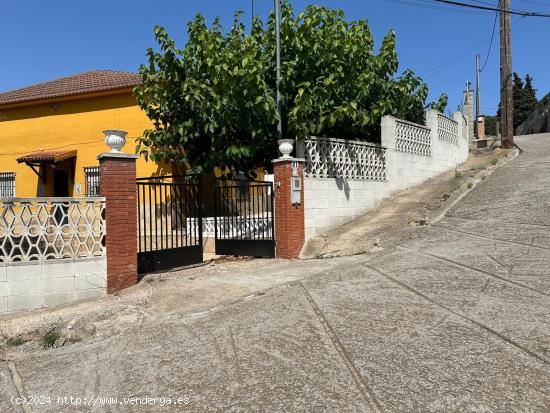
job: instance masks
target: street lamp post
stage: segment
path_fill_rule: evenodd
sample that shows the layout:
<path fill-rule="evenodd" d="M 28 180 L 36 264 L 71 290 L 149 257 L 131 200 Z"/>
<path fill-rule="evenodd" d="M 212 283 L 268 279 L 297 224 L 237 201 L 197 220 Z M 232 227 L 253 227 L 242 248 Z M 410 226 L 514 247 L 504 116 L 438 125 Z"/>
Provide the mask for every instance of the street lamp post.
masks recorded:
<path fill-rule="evenodd" d="M 281 99 L 280 87 L 281 69 L 280 70 L 281 62 L 280 39 L 280 0 L 275 0 L 275 20 L 276 42 L 276 99 L 277 109 L 279 116 L 279 120 L 277 126 L 277 138 L 278 140 L 282 139 L 282 122 Z"/>

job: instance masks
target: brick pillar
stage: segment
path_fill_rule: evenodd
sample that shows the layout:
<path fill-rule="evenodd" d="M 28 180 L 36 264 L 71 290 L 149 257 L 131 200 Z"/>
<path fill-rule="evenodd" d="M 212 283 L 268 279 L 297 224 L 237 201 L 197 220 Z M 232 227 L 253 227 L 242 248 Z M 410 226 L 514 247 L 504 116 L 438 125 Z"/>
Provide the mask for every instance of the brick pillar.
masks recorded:
<path fill-rule="evenodd" d="M 299 159 L 292 158 L 288 159 L 277 159 L 273 161 L 274 167 L 275 212 L 275 225 L 276 257 L 280 258 L 293 259 L 298 258 L 305 241 L 304 200 L 304 159 Z M 293 175 L 293 164 L 295 167 L 295 173 L 301 181 L 301 188 L 300 203 L 292 203 L 291 182 Z"/>
<path fill-rule="evenodd" d="M 100 163 L 100 194 L 106 198 L 105 220 L 106 230 L 107 280 L 107 292 L 111 293 L 121 290 L 137 283 L 137 211 L 136 188 L 136 155 L 121 153 L 104 153 L 97 156 Z"/>
<path fill-rule="evenodd" d="M 477 117 L 477 122 L 476 126 L 477 132 L 477 139 L 486 139 L 485 132 L 485 116 L 483 115 L 481 115 Z"/>

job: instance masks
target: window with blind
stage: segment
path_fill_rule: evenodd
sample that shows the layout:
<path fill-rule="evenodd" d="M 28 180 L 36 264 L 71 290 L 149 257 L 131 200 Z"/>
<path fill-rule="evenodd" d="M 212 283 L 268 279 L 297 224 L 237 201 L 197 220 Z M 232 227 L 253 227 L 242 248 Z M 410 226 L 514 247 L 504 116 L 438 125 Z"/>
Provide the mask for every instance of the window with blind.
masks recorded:
<path fill-rule="evenodd" d="M 85 196 L 100 196 L 99 187 L 100 180 L 99 177 L 99 166 L 94 166 L 90 167 L 84 167 L 85 179 Z"/>
<path fill-rule="evenodd" d="M 11 198 L 15 197 L 15 172 L 0 172 L 0 198 Z"/>

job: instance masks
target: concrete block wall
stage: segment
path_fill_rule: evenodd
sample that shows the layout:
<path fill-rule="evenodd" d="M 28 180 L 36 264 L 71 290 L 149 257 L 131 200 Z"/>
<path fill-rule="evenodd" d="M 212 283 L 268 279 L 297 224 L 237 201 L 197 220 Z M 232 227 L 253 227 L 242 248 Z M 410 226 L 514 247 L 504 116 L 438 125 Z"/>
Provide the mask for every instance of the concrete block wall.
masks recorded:
<path fill-rule="evenodd" d="M 465 126 L 462 113 L 456 112 L 452 118 L 457 124 L 457 144 L 441 139 L 438 135 L 438 111 L 428 110 L 426 114 L 426 125 L 417 125 L 388 116 L 382 118 L 382 147 L 385 151 L 386 167 L 386 179 L 382 181 L 364 179 L 360 180 L 348 179 L 344 177 L 322 178 L 307 176 L 304 181 L 305 229 L 305 240 L 326 233 L 362 215 L 396 192 L 409 188 L 456 167 L 468 158 L 468 134 L 462 130 Z M 429 133 L 429 141 L 423 145 L 424 150 L 418 149 L 404 151 L 397 143 L 396 122 L 402 122 L 413 128 L 418 128 L 418 133 L 425 138 Z M 429 144 L 429 152 L 424 151 Z"/>
<path fill-rule="evenodd" d="M 323 234 L 344 224 L 364 214 L 370 209 L 379 205 L 382 200 L 390 195 L 390 189 L 385 182 L 348 180 L 340 178 L 304 178 L 305 236 L 306 240 L 315 236 Z"/>
<path fill-rule="evenodd" d="M 7 314 L 27 310 L 50 307 L 90 298 L 100 297 L 106 294 L 107 278 L 107 271 L 106 256 L 94 258 L 38 261 L 0 264 L 0 314 Z"/>

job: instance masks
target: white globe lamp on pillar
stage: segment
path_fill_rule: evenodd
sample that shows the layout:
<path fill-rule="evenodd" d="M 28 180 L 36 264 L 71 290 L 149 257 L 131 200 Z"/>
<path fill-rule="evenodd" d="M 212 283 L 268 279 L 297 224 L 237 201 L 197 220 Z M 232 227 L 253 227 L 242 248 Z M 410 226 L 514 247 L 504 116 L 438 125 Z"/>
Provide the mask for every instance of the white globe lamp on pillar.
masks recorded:
<path fill-rule="evenodd" d="M 121 148 L 122 149 L 126 142 L 126 138 L 127 132 L 120 130 L 104 130 L 103 132 L 105 136 L 105 142 L 111 149 L 110 153 L 122 153 Z"/>
<path fill-rule="evenodd" d="M 279 150 L 282 155 L 279 159 L 289 159 L 291 158 L 290 154 L 292 153 L 293 149 L 294 140 L 292 139 L 282 139 L 278 140 Z"/>

